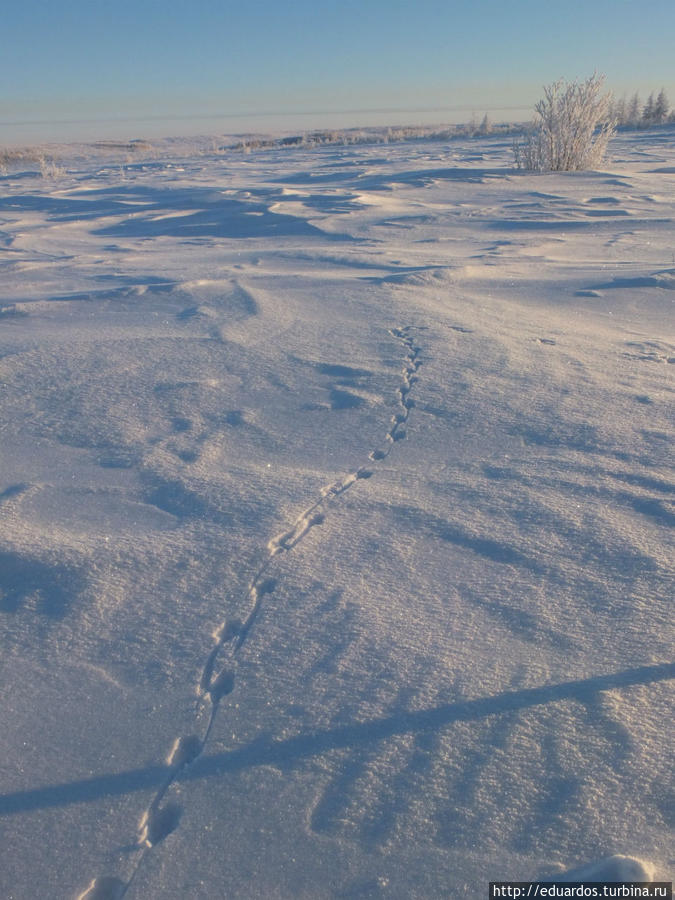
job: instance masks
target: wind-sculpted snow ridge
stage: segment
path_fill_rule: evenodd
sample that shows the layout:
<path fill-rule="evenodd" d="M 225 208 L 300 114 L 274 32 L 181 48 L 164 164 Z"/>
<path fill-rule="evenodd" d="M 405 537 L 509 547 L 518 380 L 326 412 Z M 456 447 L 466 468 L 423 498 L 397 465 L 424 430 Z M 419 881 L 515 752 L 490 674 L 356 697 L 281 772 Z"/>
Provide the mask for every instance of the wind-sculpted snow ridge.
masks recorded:
<path fill-rule="evenodd" d="M 79 895 L 78 900 L 121 900 L 128 892 L 147 853 L 179 827 L 182 808 L 175 802 L 163 802 L 168 791 L 184 770 L 204 752 L 219 710 L 221 701 L 235 690 L 237 656 L 249 637 L 267 596 L 275 591 L 277 581 L 272 573 L 276 557 L 291 552 L 313 528 L 322 524 L 332 504 L 361 480 L 370 478 L 374 473 L 374 466 L 386 459 L 396 443 L 406 437 L 408 419 L 414 404 L 411 394 L 421 363 L 421 349 L 416 343 L 410 326 L 392 329 L 390 334 L 399 341 L 405 351 L 400 384 L 397 390 L 399 408 L 393 415 L 381 445 L 370 452 L 367 462 L 348 474 L 322 488 L 317 498 L 291 525 L 267 543 L 262 561 L 241 601 L 242 608 L 247 611 L 243 618 L 220 622 L 213 632 L 214 645 L 205 660 L 196 690 L 195 732 L 177 737 L 166 759 L 168 770 L 166 777 L 140 819 L 136 842 L 127 849 L 136 853 L 126 880 L 113 876 L 96 877 L 84 892 Z"/>

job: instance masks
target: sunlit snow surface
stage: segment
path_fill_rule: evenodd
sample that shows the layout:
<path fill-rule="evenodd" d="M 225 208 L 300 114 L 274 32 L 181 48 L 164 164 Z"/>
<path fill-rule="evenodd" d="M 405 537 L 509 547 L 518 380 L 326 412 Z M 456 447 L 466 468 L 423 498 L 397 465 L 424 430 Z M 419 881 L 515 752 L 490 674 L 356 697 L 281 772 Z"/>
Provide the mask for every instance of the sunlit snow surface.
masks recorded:
<path fill-rule="evenodd" d="M 489 881 L 570 873 L 671 875 L 673 859 L 672 595 L 675 156 L 673 130 L 621 137 L 602 173 L 527 175 L 513 170 L 510 145 L 498 139 L 171 157 L 167 148 L 133 161 L 80 152 L 50 179 L 24 166 L 0 179 L 0 533 L 1 722 L 0 895 L 15 900 L 90 898 L 481 898 Z"/>

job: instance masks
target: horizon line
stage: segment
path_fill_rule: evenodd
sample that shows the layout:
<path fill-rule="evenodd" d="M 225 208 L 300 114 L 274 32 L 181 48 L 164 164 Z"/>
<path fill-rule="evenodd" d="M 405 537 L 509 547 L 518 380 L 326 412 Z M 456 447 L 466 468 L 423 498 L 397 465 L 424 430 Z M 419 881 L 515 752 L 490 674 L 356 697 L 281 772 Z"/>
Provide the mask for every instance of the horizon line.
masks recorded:
<path fill-rule="evenodd" d="M 393 113 L 468 112 L 480 110 L 485 112 L 514 111 L 529 108 L 530 104 L 485 107 L 474 104 L 464 104 L 456 106 L 426 107 L 383 107 L 344 109 L 295 111 L 291 110 L 230 113 L 216 112 L 212 113 L 160 114 L 100 117 L 65 119 L 28 119 L 8 120 L 0 119 L 0 126 L 14 127 L 19 126 L 92 124 L 102 124 L 119 122 L 170 121 L 184 121 L 221 118 L 227 119 L 271 117 L 351 115 Z"/>

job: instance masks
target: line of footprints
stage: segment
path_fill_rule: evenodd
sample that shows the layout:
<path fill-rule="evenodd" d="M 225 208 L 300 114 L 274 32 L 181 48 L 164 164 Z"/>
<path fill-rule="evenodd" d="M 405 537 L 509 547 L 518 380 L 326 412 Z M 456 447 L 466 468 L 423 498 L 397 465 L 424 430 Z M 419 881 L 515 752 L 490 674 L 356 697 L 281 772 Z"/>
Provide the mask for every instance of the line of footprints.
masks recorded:
<path fill-rule="evenodd" d="M 162 803 L 166 793 L 184 769 L 195 761 L 204 751 L 216 718 L 221 701 L 234 690 L 236 681 L 236 657 L 249 635 L 266 597 L 275 590 L 276 580 L 268 574 L 276 556 L 291 551 L 314 527 L 323 524 L 327 507 L 360 480 L 370 478 L 373 473 L 372 464 L 386 459 L 395 443 L 405 438 L 408 418 L 414 402 L 410 395 L 418 376 L 421 348 L 417 346 L 409 326 L 393 329 L 389 332 L 403 345 L 406 352 L 403 364 L 401 384 L 398 389 L 399 409 L 392 417 L 383 445 L 370 453 L 367 464 L 322 489 L 317 500 L 297 518 L 292 526 L 268 542 L 264 559 L 250 583 L 241 605 L 250 610 L 245 619 L 221 622 L 213 633 L 214 644 L 205 661 L 197 688 L 196 722 L 208 717 L 202 738 L 194 733 L 177 738 L 167 758 L 167 775 L 141 819 L 137 841 L 131 848 L 137 855 L 127 881 L 106 875 L 95 879 L 77 900 L 121 900 L 129 890 L 146 853 L 179 827 L 181 807 L 173 802 Z"/>

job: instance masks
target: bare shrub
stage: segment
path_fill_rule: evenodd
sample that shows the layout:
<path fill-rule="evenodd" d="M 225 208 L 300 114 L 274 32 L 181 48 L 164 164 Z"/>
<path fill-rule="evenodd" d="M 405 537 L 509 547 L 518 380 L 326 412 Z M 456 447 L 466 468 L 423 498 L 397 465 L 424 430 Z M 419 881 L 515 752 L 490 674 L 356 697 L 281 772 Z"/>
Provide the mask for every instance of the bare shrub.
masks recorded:
<path fill-rule="evenodd" d="M 59 177 L 66 174 L 66 170 L 59 164 L 54 156 L 48 156 L 42 148 L 38 147 L 12 148 L 0 148 L 0 174 L 6 175 L 20 167 L 27 164 L 38 164 L 42 177 Z"/>
<path fill-rule="evenodd" d="M 544 88 L 544 97 L 535 105 L 535 118 L 530 132 L 523 143 L 513 145 L 517 168 L 539 171 L 565 171 L 582 170 L 596 167 L 605 158 L 609 141 L 615 132 L 616 122 L 612 115 L 612 98 L 610 92 L 603 92 L 605 77 L 595 74 L 583 82 L 559 80 Z"/>
<path fill-rule="evenodd" d="M 43 178 L 58 178 L 63 176 L 66 174 L 66 170 L 63 166 L 59 165 L 53 157 L 47 157 L 41 154 L 38 159 L 41 174 Z"/>
<path fill-rule="evenodd" d="M 23 164 L 39 162 L 41 155 L 38 149 L 34 148 L 6 148 L 0 147 L 0 165 L 6 172 Z"/>

